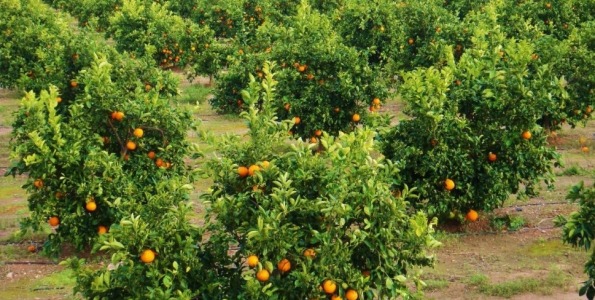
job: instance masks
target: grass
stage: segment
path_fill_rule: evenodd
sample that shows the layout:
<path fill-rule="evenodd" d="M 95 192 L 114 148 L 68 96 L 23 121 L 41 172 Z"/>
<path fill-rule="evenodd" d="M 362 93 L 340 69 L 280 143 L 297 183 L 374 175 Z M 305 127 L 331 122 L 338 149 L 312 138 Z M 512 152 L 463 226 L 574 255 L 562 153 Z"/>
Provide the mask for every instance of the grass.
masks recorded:
<path fill-rule="evenodd" d="M 188 86 L 188 87 L 182 90 L 181 95 L 177 99 L 178 102 L 182 104 L 189 104 L 197 106 L 208 106 L 207 100 L 208 96 L 212 94 L 212 88 L 203 86 L 199 84 Z"/>
<path fill-rule="evenodd" d="M 488 276 L 481 274 L 476 274 L 471 276 L 468 280 L 469 285 L 478 289 L 482 294 L 490 296 L 509 298 L 519 294 L 532 293 L 536 293 L 542 295 L 551 295 L 555 289 L 562 289 L 568 286 L 573 279 L 567 274 L 558 269 L 552 269 L 545 278 L 523 277 L 497 283 L 490 283 Z"/>

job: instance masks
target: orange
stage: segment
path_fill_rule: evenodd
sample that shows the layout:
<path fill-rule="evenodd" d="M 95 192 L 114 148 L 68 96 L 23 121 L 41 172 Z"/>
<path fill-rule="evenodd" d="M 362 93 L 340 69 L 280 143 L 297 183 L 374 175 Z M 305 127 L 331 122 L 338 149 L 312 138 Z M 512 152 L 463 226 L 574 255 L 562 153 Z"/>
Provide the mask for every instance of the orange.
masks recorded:
<path fill-rule="evenodd" d="M 521 137 L 525 140 L 527 140 L 531 139 L 532 135 L 530 131 L 524 131 L 521 136 L 523 136 Z"/>
<path fill-rule="evenodd" d="M 64 193 L 59 191 L 58 190 L 55 194 L 55 197 L 58 199 L 60 199 L 64 197 Z"/>
<path fill-rule="evenodd" d="M 90 200 L 92 201 L 87 202 L 85 206 L 86 210 L 90 212 L 94 212 L 97 208 L 97 205 L 95 201 L 94 200 Z"/>
<path fill-rule="evenodd" d="M 32 253 L 36 252 L 37 249 L 35 245 L 30 245 L 27 247 L 27 251 Z"/>
<path fill-rule="evenodd" d="M 332 294 L 336 292 L 337 286 L 335 282 L 329 279 L 326 279 L 322 284 L 323 291 L 327 294 Z"/>
<path fill-rule="evenodd" d="M 71 80 L 70 85 L 72 88 L 76 88 L 78 85 L 77 81 L 75 80 Z"/>
<path fill-rule="evenodd" d="M 260 171 L 260 167 L 257 165 L 251 165 L 248 170 L 248 175 L 250 176 L 252 176 L 256 173 L 254 172 Z"/>
<path fill-rule="evenodd" d="M 48 222 L 50 226 L 54 227 L 59 225 L 60 224 L 60 220 L 57 216 L 53 216 L 49 218 Z"/>
<path fill-rule="evenodd" d="M 290 271 L 291 267 L 291 264 L 289 260 L 287 259 L 283 259 L 278 263 L 277 267 L 280 272 L 283 273 Z"/>
<path fill-rule="evenodd" d="M 334 110 L 335 113 L 339 113 L 340 112 L 340 108 L 339 107 L 335 107 Z"/>
<path fill-rule="evenodd" d="M 155 259 L 155 253 L 153 250 L 149 249 L 147 249 L 142 252 L 140 257 L 141 261 L 148 264 L 148 263 L 152 263 Z"/>
<path fill-rule="evenodd" d="M 303 253 L 304 256 L 312 259 L 316 256 L 316 251 L 314 249 L 310 248 L 306 249 L 305 249 Z"/>
<path fill-rule="evenodd" d="M 585 153 L 589 152 L 589 148 L 586 146 L 582 146 L 581 149 L 581 151 Z"/>
<path fill-rule="evenodd" d="M 479 217 L 477 212 L 475 210 L 471 209 L 466 215 L 466 219 L 471 222 L 475 222 L 478 218 Z"/>
<path fill-rule="evenodd" d="M 155 165 L 160 168 L 161 167 L 165 164 L 164 163 L 162 159 L 161 158 L 157 158 L 155 162 Z"/>
<path fill-rule="evenodd" d="M 409 38 L 407 42 L 409 45 L 413 45 L 415 41 L 413 38 Z"/>
<path fill-rule="evenodd" d="M 348 289 L 346 293 L 345 294 L 345 298 L 348 300 L 354 300 L 358 299 L 358 295 L 357 291 L 356 291 L 352 289 Z"/>
<path fill-rule="evenodd" d="M 44 183 L 42 179 L 37 179 L 34 181 L 34 185 L 37 189 L 41 189 L 44 185 Z"/>
<path fill-rule="evenodd" d="M 61 103 L 62 102 L 62 98 L 61 97 L 57 97 L 56 99 L 57 103 Z"/>
<path fill-rule="evenodd" d="M 294 116 L 294 120 L 293 118 L 295 124 L 297 125 L 301 123 L 301 118 L 297 116 L 295 118 Z"/>
<path fill-rule="evenodd" d="M 588 115 L 589 114 L 593 111 L 593 109 L 590 105 L 586 107 L 585 111 Z"/>
<path fill-rule="evenodd" d="M 310 73 L 306 76 L 308 80 L 313 80 L 314 79 L 314 75 L 311 73 Z"/>
<path fill-rule="evenodd" d="M 377 106 L 381 104 L 381 102 L 379 98 L 374 98 L 372 102 L 373 105 Z"/>
<path fill-rule="evenodd" d="M 111 118 L 114 120 L 121 121 L 123 120 L 125 115 L 124 114 L 124 113 L 119 111 L 115 111 L 111 113 Z"/>
<path fill-rule="evenodd" d="M 249 169 L 244 166 L 240 166 L 239 168 L 238 166 L 237 172 L 239 176 L 243 178 L 247 176 L 249 173 Z"/>
<path fill-rule="evenodd" d="M 105 136 L 103 137 L 102 138 L 104 144 L 108 144 L 109 142 L 109 138 Z"/>
<path fill-rule="evenodd" d="M 270 165 L 269 161 L 265 160 L 261 162 L 261 164 L 264 169 L 267 169 Z"/>
<path fill-rule="evenodd" d="M 318 142 L 318 139 L 317 138 L 313 136 L 313 137 L 310 138 L 310 143 L 314 144 Z"/>
<path fill-rule="evenodd" d="M 107 233 L 108 229 L 106 226 L 100 225 L 98 227 L 98 234 L 101 235 Z"/>
<path fill-rule="evenodd" d="M 456 80 L 455 83 L 458 87 L 459 86 L 463 83 L 459 80 Z"/>
<path fill-rule="evenodd" d="M 257 280 L 261 282 L 265 282 L 269 280 L 270 276 L 270 275 L 269 271 L 265 269 L 262 269 L 258 271 L 256 275 Z"/>
<path fill-rule="evenodd" d="M 352 120 L 352 121 L 357 123 L 358 122 L 359 122 L 361 118 L 359 114 L 355 113 L 354 115 L 353 113 Z"/>
<path fill-rule="evenodd" d="M 284 109 L 287 111 L 289 111 L 291 106 L 289 103 L 285 103 L 284 105 Z"/>
<path fill-rule="evenodd" d="M 258 257 L 255 255 L 250 255 L 247 259 L 247 263 L 250 268 L 253 268 L 257 266 L 259 261 Z"/>
<path fill-rule="evenodd" d="M 135 142 L 131 141 L 128 141 L 126 145 L 127 149 L 132 151 L 136 149 L 137 146 Z"/>
<path fill-rule="evenodd" d="M 342 297 L 338 295 L 332 295 L 330 299 L 333 300 L 342 300 Z"/>
<path fill-rule="evenodd" d="M 376 111 L 376 107 L 372 105 L 370 106 L 369 107 L 369 111 L 371 112 L 375 112 Z"/>
<path fill-rule="evenodd" d="M 297 67 L 299 72 L 305 72 L 307 68 L 307 65 L 300 65 Z"/>
<path fill-rule="evenodd" d="M 497 155 L 491 152 L 489 152 L 488 155 L 488 160 L 491 162 L 495 162 L 497 159 Z"/>
<path fill-rule="evenodd" d="M 156 155 L 154 151 L 149 151 L 147 155 L 150 159 L 154 159 Z"/>
<path fill-rule="evenodd" d="M 145 87 L 145 89 L 147 92 L 151 90 L 151 88 L 152 88 L 150 84 L 146 84 Z"/>
<path fill-rule="evenodd" d="M 137 128 L 133 131 L 133 135 L 138 138 L 139 138 L 143 137 L 144 133 L 143 129 L 139 128 Z"/>
<path fill-rule="evenodd" d="M 450 191 L 454 189 L 455 188 L 455 184 L 453 180 L 449 179 L 446 179 L 444 182 L 444 186 L 446 190 Z"/>
<path fill-rule="evenodd" d="M 322 131 L 319 129 L 320 130 L 315 130 L 314 135 L 318 137 L 320 137 L 322 135 Z"/>

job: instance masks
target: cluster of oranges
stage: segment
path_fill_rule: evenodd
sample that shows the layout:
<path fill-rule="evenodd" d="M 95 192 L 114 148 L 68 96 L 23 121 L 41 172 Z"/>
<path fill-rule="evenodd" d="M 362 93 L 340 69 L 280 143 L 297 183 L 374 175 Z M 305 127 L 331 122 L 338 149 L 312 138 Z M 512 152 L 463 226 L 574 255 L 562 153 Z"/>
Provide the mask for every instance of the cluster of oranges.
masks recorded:
<path fill-rule="evenodd" d="M 337 292 L 338 291 L 336 282 L 330 279 L 326 279 L 320 284 L 320 289 L 332 299 L 336 300 L 340 300 L 342 299 Z M 285 274 L 291 271 L 292 265 L 290 261 L 286 258 L 282 258 L 277 264 L 277 269 L 280 274 Z M 271 275 L 270 271 L 264 268 L 259 268 L 255 276 L 257 280 L 263 283 L 268 282 Z M 257 255 L 249 255 L 246 260 L 246 264 L 251 268 L 258 268 L 260 260 Z M 359 295 L 355 289 L 347 289 L 345 293 L 345 299 L 352 300 L 358 299 Z M 312 260 L 316 255 L 316 251 L 311 248 L 303 250 L 303 255 Z"/>

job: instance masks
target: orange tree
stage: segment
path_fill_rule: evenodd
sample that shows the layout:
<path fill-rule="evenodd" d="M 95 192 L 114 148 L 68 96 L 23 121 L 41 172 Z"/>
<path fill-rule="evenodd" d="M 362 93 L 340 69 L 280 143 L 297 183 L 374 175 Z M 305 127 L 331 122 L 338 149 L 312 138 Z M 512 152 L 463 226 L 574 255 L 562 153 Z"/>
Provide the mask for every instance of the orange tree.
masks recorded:
<path fill-rule="evenodd" d="M 405 188 L 399 196 L 390 189 L 399 182 L 400 164 L 372 156 L 375 133 L 368 129 L 360 129 L 334 137 L 325 134 L 313 143 L 288 140 L 287 132 L 294 124 L 290 121 L 279 122 L 274 113 L 277 103 L 274 99 L 281 84 L 276 82 L 265 63 L 262 84 L 253 80 L 247 90 L 242 92 L 243 100 L 248 109 L 240 115 L 249 123 L 248 139 L 231 135 L 216 139 L 216 155 L 205 163 L 205 170 L 214 180 L 213 186 L 202 197 L 209 206 L 207 219 L 212 218 L 224 238 L 220 243 L 232 246 L 238 250 L 232 256 L 233 263 L 221 268 L 235 267 L 239 280 L 231 280 L 229 291 L 231 298 L 269 299 L 300 299 L 324 296 L 357 297 L 361 299 L 408 297 L 412 292 L 408 290 L 408 282 L 421 283 L 409 267 L 428 265 L 433 260 L 425 250 L 438 244 L 431 236 L 433 224 L 422 212 L 412 213 L 408 211 L 407 200 L 416 197 Z"/>
<path fill-rule="evenodd" d="M 164 6 L 157 3 L 145 3 L 139 0 L 128 0 L 123 3 L 123 7 L 110 18 L 109 34 L 116 42 L 116 49 L 133 53 L 140 56 L 145 54 L 149 54 L 163 67 L 176 66 L 184 66 L 192 63 L 199 58 L 200 54 L 208 50 L 207 44 L 212 43 L 213 33 L 208 27 L 198 25 L 188 20 L 174 14 Z M 196 71 L 200 73 L 201 69 Z"/>
<path fill-rule="evenodd" d="M 595 66 L 595 21 L 582 23 L 580 27 L 573 29 L 567 40 L 560 41 L 551 36 L 544 36 L 534 41 L 536 49 L 534 58 L 542 64 L 551 64 L 559 77 L 563 78 L 563 83 L 568 91 L 569 95 L 563 106 L 558 109 L 553 108 L 548 110 L 541 123 L 553 130 L 559 128 L 561 124 L 566 121 L 572 126 L 585 122 L 591 118 L 592 111 L 595 106 L 595 77 L 591 71 Z"/>
<path fill-rule="evenodd" d="M 109 27 L 109 19 L 115 11 L 119 10 L 122 5 L 123 0 L 96 0 L 98 1 L 90 0 L 75 1 L 55 0 L 46 0 L 44 1 L 56 8 L 67 11 L 72 15 L 78 19 L 80 25 L 84 27 L 91 25 L 96 29 L 103 31 Z"/>
<path fill-rule="evenodd" d="M 595 299 L 595 250 L 592 243 L 595 238 L 595 184 L 592 188 L 586 187 L 581 183 L 572 187 L 567 197 L 570 200 L 579 204 L 579 210 L 566 217 L 562 216 L 558 216 L 555 221 L 556 225 L 563 227 L 563 234 L 562 238 L 565 242 L 577 247 L 582 247 L 587 251 L 592 250 L 591 257 L 585 265 L 585 272 L 589 278 L 584 283 L 579 292 L 580 296 L 585 296 L 590 300 Z"/>
<path fill-rule="evenodd" d="M 23 222 L 23 228 L 38 230 L 42 224 L 49 223 L 53 230 L 46 245 L 47 253 L 57 253 L 62 242 L 69 242 L 78 248 L 88 245 L 96 238 L 101 227 L 107 229 L 122 216 L 122 212 L 135 212 L 147 205 L 146 195 L 154 193 L 161 188 L 160 182 L 169 178 L 187 177 L 187 170 L 183 161 L 189 146 L 185 139 L 186 132 L 191 123 L 190 115 L 170 106 L 167 100 L 159 97 L 157 93 L 147 94 L 144 89 L 138 88 L 132 93 L 122 89 L 112 81 L 112 74 L 121 71 L 112 67 L 104 57 L 98 59 L 76 79 L 85 89 L 74 100 L 67 103 L 59 102 L 60 96 L 55 87 L 37 97 L 30 93 L 24 98 L 16 116 L 11 144 L 11 148 L 15 162 L 8 174 L 28 173 L 29 179 L 24 186 L 30 194 L 28 199 L 31 216 Z M 177 195 L 169 201 L 181 201 L 185 196 Z M 135 72 L 127 76 L 136 76 Z"/>
<path fill-rule="evenodd" d="M 61 83 L 66 76 L 63 66 L 66 59 L 63 55 L 65 46 L 63 41 L 68 40 L 70 36 L 70 30 L 68 26 L 58 15 L 44 13 L 45 5 L 38 1 L 2 0 L 0 14 L 0 46 L 0 68 L 3 70 L 0 75 L 0 86 L 7 87 L 19 86 L 28 89 L 39 90 L 46 87 L 46 82 Z"/>
<path fill-rule="evenodd" d="M 151 60 L 144 59 L 136 60 L 119 54 L 87 32 L 79 34 L 62 34 L 40 30 L 37 36 L 51 38 L 61 49 L 55 56 L 42 56 L 35 48 L 27 49 L 18 42 L 27 44 L 36 39 L 32 33 L 30 39 L 13 40 L 2 47 L 2 53 L 11 53 L 9 70 L 60 70 L 55 76 L 37 77 L 21 76 L 17 83 L 7 81 L 8 85 L 41 91 L 55 84 L 63 89 L 52 88 L 37 95 L 28 93 L 17 112 L 11 144 L 14 162 L 7 174 L 28 173 L 29 179 L 24 187 L 30 192 L 29 205 L 32 214 L 23 224 L 24 228 L 39 229 L 46 221 L 55 229 L 45 249 L 50 253 L 58 253 L 61 242 L 68 241 L 80 248 L 91 243 L 98 233 L 105 230 L 121 217 L 121 211 L 134 211 L 146 203 L 144 193 L 153 193 L 161 179 L 186 176 L 187 171 L 182 160 L 188 149 L 185 134 L 191 123 L 190 115 L 171 106 L 166 98 L 177 91 L 177 81 L 172 75 L 155 68 Z M 10 27 L 16 37 L 30 29 L 17 24 L 27 24 L 38 19 L 45 19 L 49 28 L 59 27 L 64 21 L 37 0 L 16 2 L 9 12 L 21 17 Z"/>
<path fill-rule="evenodd" d="M 259 30 L 255 42 L 250 45 L 236 45 L 235 57 L 230 57 L 228 72 L 221 74 L 212 104 L 218 110 L 224 112 L 236 112 L 246 108 L 238 92 L 248 81 L 248 75 L 255 72 L 259 76 L 264 76 L 260 67 L 265 60 L 277 61 L 280 69 L 277 73 L 277 97 L 274 107 L 279 118 L 297 121 L 290 130 L 299 137 L 312 138 L 318 130 L 336 134 L 340 131 L 348 131 L 360 123 L 365 123 L 368 109 L 374 102 L 375 97 L 384 102 L 387 95 L 386 85 L 380 74 L 369 66 L 366 58 L 355 48 L 345 45 L 342 38 L 335 32 L 328 17 L 317 12 L 304 4 L 298 10 L 298 15 L 287 20 L 282 24 L 265 23 Z"/>
<path fill-rule="evenodd" d="M 525 192 L 532 194 L 534 185 L 543 178 L 547 184 L 552 182 L 552 163 L 557 163 L 558 154 L 546 144 L 547 133 L 537 123 L 546 110 L 560 108 L 568 94 L 550 65 L 538 65 L 532 58 L 533 48 L 529 42 L 505 39 L 503 34 L 487 25 L 476 27 L 473 39 L 474 45 L 463 54 L 457 63 L 451 55 L 447 67 L 439 69 L 433 68 L 416 70 L 405 74 L 401 94 L 408 105 L 407 113 L 411 118 L 401 122 L 382 136 L 384 153 L 388 158 L 406 161 L 401 173 L 402 183 L 417 189 L 421 197 L 414 202 L 416 207 L 425 209 L 431 215 L 447 215 L 458 212 L 465 214 L 469 209 L 489 211 L 501 205 L 511 193 L 521 193 L 520 186 L 526 186 Z"/>

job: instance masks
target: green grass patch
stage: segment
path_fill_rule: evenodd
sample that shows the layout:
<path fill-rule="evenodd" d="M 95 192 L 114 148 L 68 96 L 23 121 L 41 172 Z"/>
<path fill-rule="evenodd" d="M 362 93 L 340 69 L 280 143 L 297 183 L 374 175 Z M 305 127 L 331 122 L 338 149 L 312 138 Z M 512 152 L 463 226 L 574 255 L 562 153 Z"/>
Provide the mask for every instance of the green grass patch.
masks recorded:
<path fill-rule="evenodd" d="M 181 91 L 181 95 L 177 99 L 177 101 L 182 104 L 189 104 L 198 106 L 201 105 L 208 105 L 207 101 L 207 97 L 211 94 L 213 89 L 210 87 L 206 87 L 199 84 L 189 86 Z"/>
<path fill-rule="evenodd" d="M 473 275 L 468 279 L 467 283 L 471 286 L 475 287 L 483 294 L 490 296 L 509 298 L 517 295 L 529 293 L 534 293 L 542 295 L 551 295 L 555 289 L 559 289 L 564 288 L 572 282 L 572 278 L 567 274 L 558 269 L 554 269 L 549 272 L 545 278 L 523 277 L 497 283 L 491 283 L 488 277 L 482 274 L 477 274 Z"/>
<path fill-rule="evenodd" d="M 573 164 L 556 173 L 556 176 L 586 176 L 592 174 L 592 171 L 587 170 L 584 168 L 576 164 Z"/>
<path fill-rule="evenodd" d="M 430 279 L 428 280 L 424 280 L 426 287 L 423 289 L 426 291 L 432 291 L 441 290 L 449 287 L 449 283 L 447 280 L 439 279 Z"/>
<path fill-rule="evenodd" d="M 528 247 L 527 252 L 530 256 L 536 257 L 540 257 L 555 256 L 563 255 L 570 250 L 573 250 L 568 246 L 563 244 L 563 242 L 559 239 L 554 239 L 550 240 L 539 240 L 534 243 Z"/>

